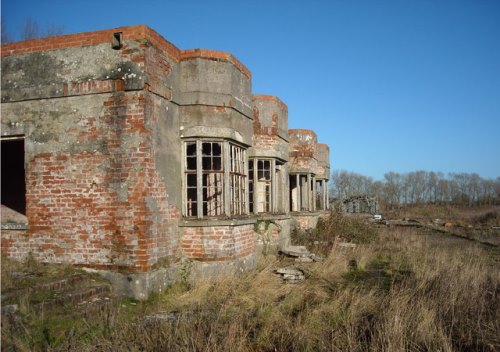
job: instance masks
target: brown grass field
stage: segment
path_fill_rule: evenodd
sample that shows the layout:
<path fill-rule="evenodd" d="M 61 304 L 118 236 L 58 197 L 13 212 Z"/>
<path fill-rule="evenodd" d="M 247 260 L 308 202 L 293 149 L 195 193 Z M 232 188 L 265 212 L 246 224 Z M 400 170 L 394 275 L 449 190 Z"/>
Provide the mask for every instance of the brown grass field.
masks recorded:
<path fill-rule="evenodd" d="M 183 281 L 145 302 L 117 299 L 91 312 L 79 312 L 77 308 L 64 306 L 36 315 L 29 306 L 34 297 L 19 295 L 16 319 L 2 320 L 2 351 L 29 351 L 33 350 L 74 351 L 494 351 L 500 350 L 500 277 L 498 248 L 423 229 L 409 229 L 381 227 L 334 213 L 329 221 L 320 223 L 317 229 L 308 233 L 294 233 L 294 244 L 306 244 L 310 250 L 325 257 L 324 262 L 295 264 L 305 272 L 307 279 L 297 284 L 286 284 L 274 273 L 274 269 L 294 263 L 291 259 L 273 255 L 261 257 L 254 272 L 217 280 Z M 29 266 L 29 271 L 58 276 L 79 272 L 73 268 L 48 266 L 30 262 L 22 264 L 2 259 L 2 296 L 17 285 L 13 273 Z M 338 247 L 338 237 L 357 243 L 356 248 Z M 473 222 L 474 216 L 462 221 Z"/>

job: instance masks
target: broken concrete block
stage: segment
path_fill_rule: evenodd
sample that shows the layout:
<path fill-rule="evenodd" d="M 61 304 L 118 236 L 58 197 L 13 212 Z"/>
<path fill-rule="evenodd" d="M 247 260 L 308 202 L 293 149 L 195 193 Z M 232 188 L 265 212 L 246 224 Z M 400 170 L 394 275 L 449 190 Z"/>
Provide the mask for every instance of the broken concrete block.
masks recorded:
<path fill-rule="evenodd" d="M 276 269 L 276 273 L 282 276 L 283 280 L 288 283 L 297 283 L 305 279 L 305 277 L 304 272 L 300 269 L 293 266 L 288 266 L 288 267 Z"/>
<path fill-rule="evenodd" d="M 315 254 L 311 254 L 310 257 L 314 262 L 320 262 L 324 260 L 325 259 L 321 256 L 319 256 Z"/>
<path fill-rule="evenodd" d="M 306 256 L 310 255 L 310 253 L 306 248 L 305 246 L 289 246 L 281 250 L 281 254 L 282 253 L 289 256 L 298 257 Z"/>

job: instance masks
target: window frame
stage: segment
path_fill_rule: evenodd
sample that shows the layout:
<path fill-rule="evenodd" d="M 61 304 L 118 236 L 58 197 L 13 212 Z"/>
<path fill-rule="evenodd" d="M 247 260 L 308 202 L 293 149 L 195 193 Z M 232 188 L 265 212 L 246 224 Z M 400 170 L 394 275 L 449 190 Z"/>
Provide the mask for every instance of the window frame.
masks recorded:
<path fill-rule="evenodd" d="M 241 216 L 248 214 L 248 169 L 247 148 L 243 145 L 232 140 L 216 138 L 189 138 L 182 141 L 182 156 L 183 160 L 182 171 L 182 211 L 183 217 L 200 219 Z M 210 211 L 208 192 L 210 188 L 220 189 L 220 199 L 215 201 L 215 211 Z M 196 169 L 188 169 L 189 165 L 188 158 L 194 158 L 187 154 L 189 145 L 195 145 Z M 212 187 L 208 186 L 208 175 L 218 175 L 223 175 L 219 177 L 215 176 L 216 185 Z M 196 198 L 194 202 L 189 202 L 188 189 L 196 189 Z M 219 144 L 221 151 L 220 156 L 213 154 L 213 144 Z M 188 184 L 188 175 L 196 175 L 196 185 Z M 204 153 L 204 146 L 207 142 L 211 144 L 211 155 Z M 220 169 L 214 169 L 214 160 L 220 158 Z M 211 169 L 205 169 L 207 161 L 202 158 L 210 158 Z M 191 203 L 195 203 L 196 211 L 189 207 Z M 238 199 L 232 198 L 237 191 Z"/>
<path fill-rule="evenodd" d="M 249 196 L 248 200 L 249 206 L 249 213 L 254 214 L 267 214 L 285 212 L 284 198 L 287 191 L 282 182 L 278 182 L 278 178 L 282 178 L 281 172 L 284 163 L 275 158 L 263 157 L 253 157 L 248 159 L 249 171 L 249 187 L 248 185 Z M 266 190 L 264 197 L 269 197 L 269 205 L 266 200 L 263 207 L 264 211 L 259 211 L 258 196 L 256 188 L 259 182 L 263 182 Z M 267 161 L 269 164 L 269 177 L 264 177 L 265 181 L 259 181 L 258 176 L 262 169 L 262 176 L 267 168 L 259 168 L 259 161 L 264 166 Z M 278 192 L 283 192 L 282 197 L 278 196 Z M 254 166 L 250 169 L 250 162 Z M 279 204 L 280 200 L 283 204 Z M 277 188 L 282 188 L 281 190 Z"/>

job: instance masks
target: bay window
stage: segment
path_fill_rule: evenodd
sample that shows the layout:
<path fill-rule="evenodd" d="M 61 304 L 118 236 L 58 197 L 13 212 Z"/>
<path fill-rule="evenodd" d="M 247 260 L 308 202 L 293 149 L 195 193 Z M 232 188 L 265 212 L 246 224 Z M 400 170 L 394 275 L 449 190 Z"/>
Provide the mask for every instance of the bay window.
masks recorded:
<path fill-rule="evenodd" d="M 184 169 L 184 215 L 188 217 L 195 217 L 200 218 L 246 214 L 246 150 L 240 146 L 224 140 L 194 140 L 185 142 L 184 147 L 185 162 Z"/>

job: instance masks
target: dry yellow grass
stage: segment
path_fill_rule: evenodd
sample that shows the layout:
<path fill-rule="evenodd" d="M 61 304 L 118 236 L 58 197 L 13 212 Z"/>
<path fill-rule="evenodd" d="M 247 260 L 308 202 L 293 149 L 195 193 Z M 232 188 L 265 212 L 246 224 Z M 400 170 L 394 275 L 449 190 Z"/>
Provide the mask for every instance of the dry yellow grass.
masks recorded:
<path fill-rule="evenodd" d="M 500 274 L 497 263 L 493 262 L 482 247 L 473 243 L 437 234 L 429 234 L 413 230 L 383 229 L 371 243 L 360 244 L 355 249 L 329 248 L 329 255 L 321 263 L 301 264 L 306 273 L 306 280 L 298 285 L 284 284 L 272 271 L 283 264 L 278 258 L 264 256 L 257 271 L 243 275 L 197 282 L 190 288 L 176 286 L 152 300 L 124 308 L 120 304 L 116 309 L 116 323 L 106 331 L 99 330 L 80 339 L 77 334 L 53 347 L 60 350 L 105 351 L 129 350 L 214 351 L 493 351 L 500 350 Z M 144 322 L 144 315 L 160 312 L 179 312 L 175 319 Z M 328 243 L 335 241 L 324 233 L 316 235 Z M 364 229 L 348 222 L 346 228 Z"/>

